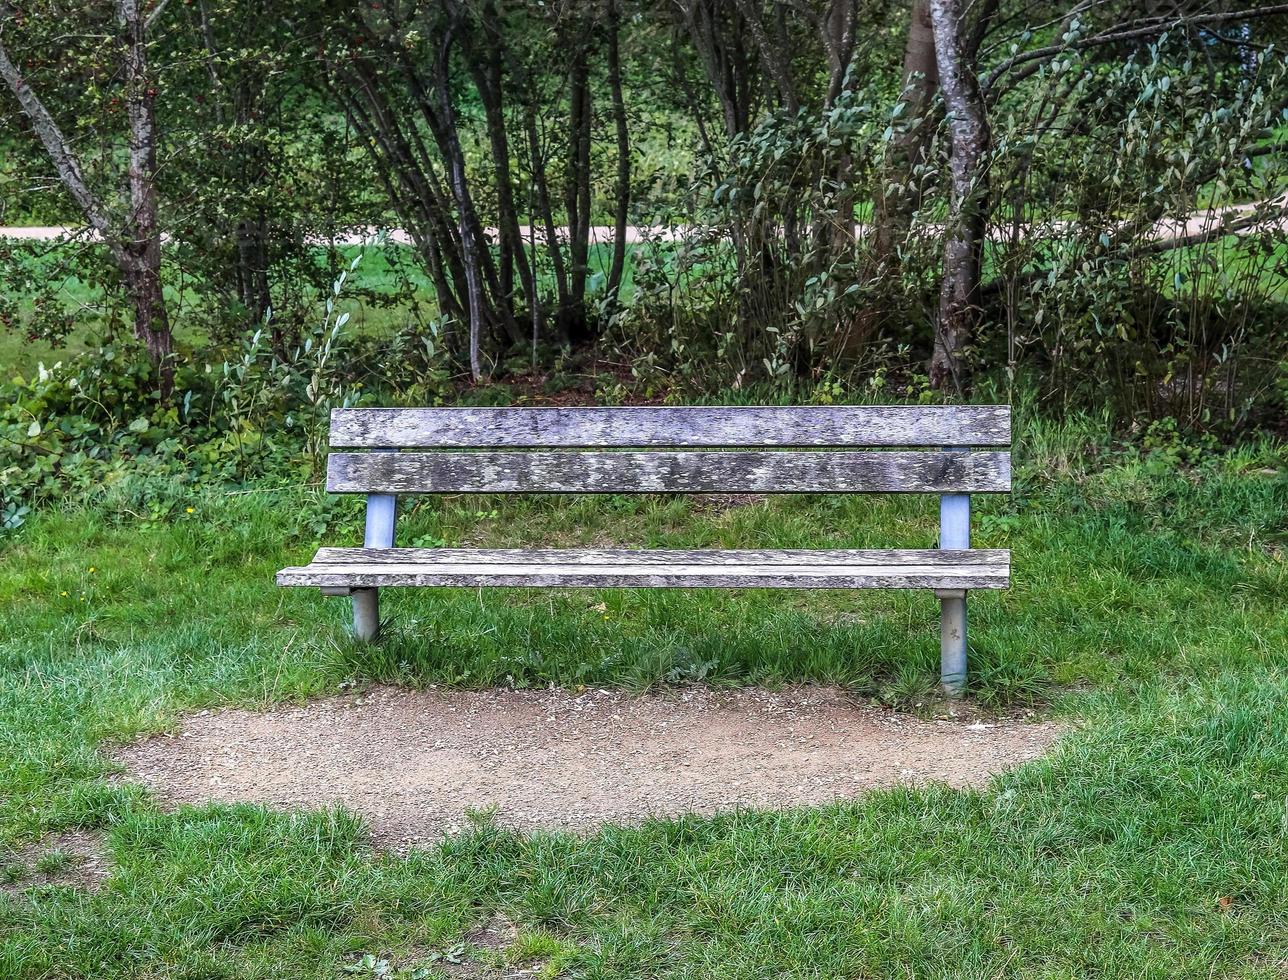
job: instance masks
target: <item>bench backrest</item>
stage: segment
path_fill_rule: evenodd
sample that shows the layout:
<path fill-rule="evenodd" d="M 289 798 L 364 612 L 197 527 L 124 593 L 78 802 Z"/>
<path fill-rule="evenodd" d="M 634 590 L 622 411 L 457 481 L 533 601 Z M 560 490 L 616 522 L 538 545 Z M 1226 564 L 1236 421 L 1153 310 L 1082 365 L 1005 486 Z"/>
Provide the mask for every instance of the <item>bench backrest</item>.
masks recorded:
<path fill-rule="evenodd" d="M 385 450 L 376 452 L 333 452 L 328 459 L 327 489 L 339 493 L 397 494 L 458 492 L 509 493 L 757 492 L 762 493 L 901 492 L 961 494 L 1008 491 L 1011 483 L 1009 451 L 970 451 L 970 447 L 998 447 L 1010 444 L 1010 409 L 1006 406 L 695 407 L 339 409 L 332 412 L 330 442 L 333 449 Z M 891 447 L 929 447 L 913 451 Z"/>

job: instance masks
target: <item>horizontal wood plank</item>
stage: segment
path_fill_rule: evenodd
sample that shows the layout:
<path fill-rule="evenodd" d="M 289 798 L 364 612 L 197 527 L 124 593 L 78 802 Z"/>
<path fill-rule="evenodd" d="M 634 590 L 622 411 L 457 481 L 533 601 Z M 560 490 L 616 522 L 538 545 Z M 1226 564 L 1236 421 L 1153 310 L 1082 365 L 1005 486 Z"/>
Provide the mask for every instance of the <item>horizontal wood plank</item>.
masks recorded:
<path fill-rule="evenodd" d="M 640 407 L 400 408 L 336 409 L 331 414 L 330 446 L 337 448 L 437 448 L 754 447 L 848 447 L 926 446 L 935 447 L 1006 446 L 1011 442 L 1010 406 L 720 406 Z"/>
<path fill-rule="evenodd" d="M 1009 552 L 996 550 L 953 552 L 925 550 L 886 551 L 774 552 L 739 551 L 711 552 L 650 552 L 603 550 L 538 552 L 528 549 L 486 552 L 487 560 L 475 560 L 481 553 L 462 550 L 392 549 L 324 549 L 328 560 L 278 572 L 278 585 L 332 589 L 412 586 L 465 587 L 502 586 L 543 587 L 798 588 L 883 588 L 982 589 L 1005 588 L 1009 583 Z M 376 560 L 342 562 L 343 553 L 364 554 Z"/>
<path fill-rule="evenodd" d="M 953 493 L 1007 492 L 1011 485 L 1009 452 L 564 452 L 538 451 L 534 452 L 418 453 L 333 453 L 329 456 L 327 487 L 331 492 L 392 493 L 534 493 L 737 492 L 760 493 L 896 492 Z"/>
<path fill-rule="evenodd" d="M 942 568 L 968 565 L 1009 568 L 1010 551 L 1002 549 L 855 549 L 799 550 L 708 549 L 696 550 L 662 549 L 555 549 L 533 548 L 498 549 L 321 547 L 317 551 L 310 564 L 484 564 L 509 565 L 650 565 L 705 564 L 717 566 L 774 565 L 931 565 Z"/>

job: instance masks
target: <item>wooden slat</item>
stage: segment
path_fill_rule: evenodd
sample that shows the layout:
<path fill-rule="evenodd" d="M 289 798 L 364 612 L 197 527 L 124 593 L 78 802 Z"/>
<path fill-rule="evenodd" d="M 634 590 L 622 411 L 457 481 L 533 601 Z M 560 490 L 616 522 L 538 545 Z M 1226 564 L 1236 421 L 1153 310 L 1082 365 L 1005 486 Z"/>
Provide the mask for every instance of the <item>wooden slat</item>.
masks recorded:
<path fill-rule="evenodd" d="M 400 564 L 429 565 L 433 564 L 558 565 L 688 565 L 707 564 L 717 566 L 774 565 L 802 566 L 813 565 L 929 565 L 946 569 L 958 566 L 993 566 L 1005 569 L 1009 567 L 1010 551 L 999 549 L 867 549 L 789 550 L 709 549 L 699 550 L 653 549 L 552 549 L 530 548 L 506 549 L 321 547 L 311 561 L 311 565 Z"/>
<path fill-rule="evenodd" d="M 1002 492 L 1010 489 L 1010 453 L 999 452 L 555 452 L 523 452 L 330 454 L 328 461 L 327 489 L 333 492 L 408 493 L 458 492 L 529 493 L 735 492 L 772 493 L 881 492 Z"/>
<path fill-rule="evenodd" d="M 377 565 L 348 566 L 332 565 L 312 568 L 287 568 L 278 573 L 278 586 L 307 586 L 333 590 L 366 588 L 411 587 L 720 588 L 869 589 L 915 589 L 956 590 L 1005 589 L 1009 583 L 1008 576 L 975 574 L 968 566 L 949 572 L 924 568 L 822 568 L 814 566 L 745 569 L 715 573 L 694 572 L 697 566 L 678 567 L 642 566 L 631 569 L 603 569 L 581 566 L 575 571 L 544 566 L 515 567 L 500 571 L 488 565 L 450 569 L 439 566 Z"/>
<path fill-rule="evenodd" d="M 456 549 L 450 552 L 419 549 L 326 549 L 328 559 L 340 558 L 342 552 L 369 554 L 377 560 L 348 562 L 326 561 L 278 572 L 278 585 L 331 589 L 412 586 L 467 587 L 500 586 L 553 587 L 798 588 L 897 588 L 964 589 L 1005 588 L 1009 582 L 1009 551 L 946 552 L 918 550 L 894 551 L 770 552 L 645 552 L 600 550 L 578 551 L 493 551 L 484 553 L 489 560 L 475 560 L 481 553 Z"/>
<path fill-rule="evenodd" d="M 755 447 L 1005 446 L 1010 444 L 1010 406 L 695 406 L 691 407 L 625 407 L 335 409 L 331 415 L 330 445 L 337 448 L 434 448 Z"/>

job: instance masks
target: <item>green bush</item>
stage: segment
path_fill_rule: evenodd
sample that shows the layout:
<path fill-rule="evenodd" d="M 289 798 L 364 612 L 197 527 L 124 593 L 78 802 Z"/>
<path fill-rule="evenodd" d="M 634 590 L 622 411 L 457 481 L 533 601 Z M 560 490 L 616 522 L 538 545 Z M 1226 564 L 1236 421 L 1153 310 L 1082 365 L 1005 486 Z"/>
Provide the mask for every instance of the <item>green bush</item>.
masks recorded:
<path fill-rule="evenodd" d="M 131 347 L 100 346 L 0 386 L 0 516 L 8 529 L 19 525 L 34 506 L 50 500 L 80 500 L 110 495 L 121 508 L 142 508 L 142 516 L 156 519 L 170 514 L 183 498 L 182 488 L 197 484 L 242 485 L 272 477 L 294 482 L 313 479 L 323 466 L 330 409 L 359 401 L 370 366 L 381 366 L 371 343 L 345 331 L 350 317 L 335 306 L 347 276 L 336 279 L 322 319 L 285 355 L 274 352 L 262 328 L 231 351 L 208 347 L 206 360 L 180 350 L 172 396 L 160 398 L 151 366 Z M 421 357 L 432 362 L 437 351 L 420 341 Z"/>

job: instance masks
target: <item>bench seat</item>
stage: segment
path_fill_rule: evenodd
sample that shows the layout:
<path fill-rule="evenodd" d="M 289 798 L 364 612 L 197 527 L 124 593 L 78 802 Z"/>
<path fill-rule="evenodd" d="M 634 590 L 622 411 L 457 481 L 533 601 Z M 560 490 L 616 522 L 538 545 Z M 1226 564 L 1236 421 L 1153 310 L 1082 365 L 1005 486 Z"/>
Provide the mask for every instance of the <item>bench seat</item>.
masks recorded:
<path fill-rule="evenodd" d="M 489 586 L 557 587 L 792 588 L 818 589 L 919 588 L 939 590 L 1000 589 L 1009 586 L 1010 551 L 992 549 L 946 550 L 712 550 L 512 549 L 321 548 L 308 566 L 283 568 L 277 575 L 278 586 L 313 586 L 335 595 L 358 589 L 398 586 L 482 587 Z"/>

